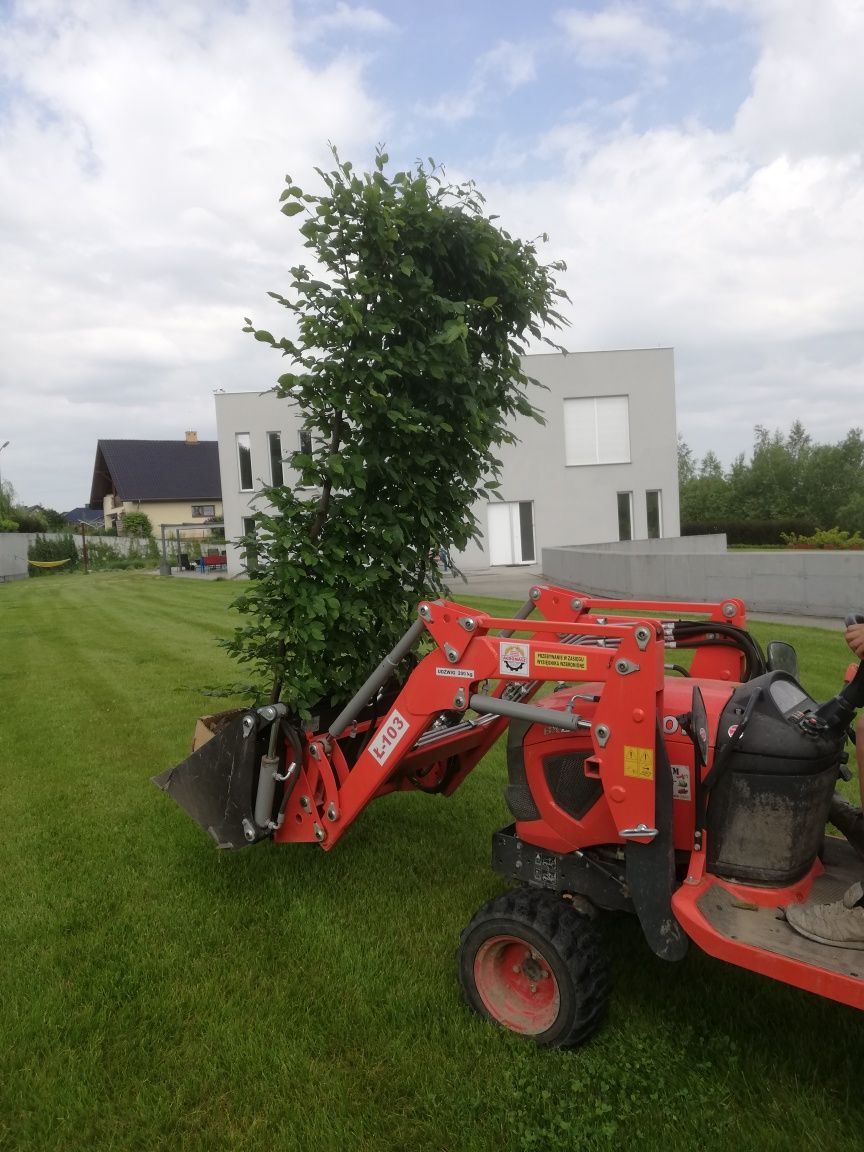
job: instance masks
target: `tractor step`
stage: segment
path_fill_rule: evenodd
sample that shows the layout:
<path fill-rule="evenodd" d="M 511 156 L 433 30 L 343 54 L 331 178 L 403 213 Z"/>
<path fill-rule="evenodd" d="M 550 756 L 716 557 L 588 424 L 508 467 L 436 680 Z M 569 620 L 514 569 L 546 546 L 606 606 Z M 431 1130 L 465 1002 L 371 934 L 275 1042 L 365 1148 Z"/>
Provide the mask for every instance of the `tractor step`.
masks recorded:
<path fill-rule="evenodd" d="M 673 901 L 677 915 L 690 935 L 708 953 L 791 984 L 864 1009 L 864 951 L 820 944 L 801 936 L 787 922 L 782 908 L 757 906 L 711 876 L 706 875 L 694 902 Z M 824 871 L 814 880 L 806 903 L 825 903 L 840 899 L 848 887 L 861 878 L 861 861 L 848 842 L 836 837 L 826 837 L 823 859 Z"/>

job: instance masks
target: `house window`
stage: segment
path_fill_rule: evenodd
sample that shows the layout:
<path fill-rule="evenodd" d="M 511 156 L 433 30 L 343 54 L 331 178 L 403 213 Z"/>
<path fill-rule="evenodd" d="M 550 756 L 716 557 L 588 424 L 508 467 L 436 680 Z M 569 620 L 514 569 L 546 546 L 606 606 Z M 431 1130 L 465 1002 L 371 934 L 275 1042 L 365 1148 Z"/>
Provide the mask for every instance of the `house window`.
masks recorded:
<path fill-rule="evenodd" d="M 661 492 L 657 490 L 647 490 L 646 495 L 646 506 L 647 534 L 649 539 L 662 537 L 662 511 Z"/>
<path fill-rule="evenodd" d="M 624 463 L 630 463 L 629 410 L 629 399 L 627 395 L 602 397 L 570 398 L 564 400 L 565 463 L 569 466 L 577 466 Z"/>
<path fill-rule="evenodd" d="M 236 438 L 240 491 L 253 491 L 251 451 L 251 442 L 249 433 L 237 433 Z"/>
<path fill-rule="evenodd" d="M 619 540 L 623 541 L 632 539 L 632 492 L 617 492 L 617 499 Z"/>
<path fill-rule="evenodd" d="M 209 504 L 205 504 L 203 505 L 193 505 L 191 509 L 191 514 L 193 518 L 210 518 L 215 517 L 215 505 Z"/>
<path fill-rule="evenodd" d="M 281 434 L 278 432 L 268 432 L 268 441 L 270 460 L 271 483 L 274 487 L 283 485 L 283 465 L 281 441 Z"/>

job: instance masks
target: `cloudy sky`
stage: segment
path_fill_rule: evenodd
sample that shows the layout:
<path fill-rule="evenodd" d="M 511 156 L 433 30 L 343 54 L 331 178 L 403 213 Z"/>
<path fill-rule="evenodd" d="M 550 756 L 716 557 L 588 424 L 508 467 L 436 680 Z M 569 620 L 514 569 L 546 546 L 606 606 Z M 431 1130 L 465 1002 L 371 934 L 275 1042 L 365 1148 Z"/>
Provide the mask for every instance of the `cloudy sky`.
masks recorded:
<path fill-rule="evenodd" d="M 0 0 L 0 445 L 0 474 L 22 502 L 66 509 L 88 501 L 97 438 L 215 437 L 213 391 L 265 390 L 281 369 L 276 355 L 241 332 L 244 315 L 279 330 L 265 292 L 286 287 L 286 268 L 301 256 L 296 223 L 277 211 L 285 173 L 317 192 L 314 165 L 327 165 L 329 140 L 359 167 L 368 167 L 380 141 L 399 166 L 432 155 L 454 180 L 472 176 L 509 231 L 526 239 L 548 232 L 543 258 L 566 260 L 570 327 L 562 341 L 573 351 L 661 345 L 675 348 L 679 430 L 698 456 L 712 448 L 726 462 L 750 447 L 755 423 L 784 428 L 799 417 L 817 440 L 834 440 L 864 422 L 864 70 L 864 0 L 533 0 L 187 0 Z"/>

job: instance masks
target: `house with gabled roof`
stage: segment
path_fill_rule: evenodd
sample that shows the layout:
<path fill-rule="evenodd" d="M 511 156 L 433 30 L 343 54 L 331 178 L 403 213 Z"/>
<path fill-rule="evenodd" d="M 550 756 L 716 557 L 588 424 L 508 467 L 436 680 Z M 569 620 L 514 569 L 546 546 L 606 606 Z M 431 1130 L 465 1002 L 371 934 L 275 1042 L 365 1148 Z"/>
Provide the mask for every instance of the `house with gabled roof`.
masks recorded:
<path fill-rule="evenodd" d="M 196 432 L 187 432 L 184 440 L 98 440 L 89 503 L 91 509 L 101 509 L 105 528 L 115 527 L 122 532 L 122 518 L 129 512 L 141 512 L 147 515 L 157 537 L 163 525 L 199 525 L 205 530 L 214 522 L 222 520 L 222 495 L 217 441 L 200 441 Z"/>

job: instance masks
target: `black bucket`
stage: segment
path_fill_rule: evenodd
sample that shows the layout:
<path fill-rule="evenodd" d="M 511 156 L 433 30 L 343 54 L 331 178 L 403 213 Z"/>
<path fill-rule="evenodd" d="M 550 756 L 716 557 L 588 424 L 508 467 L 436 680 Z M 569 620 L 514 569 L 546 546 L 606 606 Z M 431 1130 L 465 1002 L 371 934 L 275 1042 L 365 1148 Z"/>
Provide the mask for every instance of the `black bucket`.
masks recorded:
<path fill-rule="evenodd" d="M 259 731 L 259 717 L 251 710 L 226 717 L 227 723 L 217 727 L 216 734 L 180 763 L 153 778 L 153 783 L 167 794 L 210 835 L 220 849 L 238 849 L 267 837 L 270 833 L 257 827 L 254 820 L 255 799 L 262 756 L 268 751 L 269 725 Z"/>

